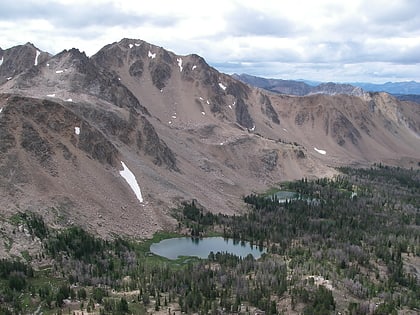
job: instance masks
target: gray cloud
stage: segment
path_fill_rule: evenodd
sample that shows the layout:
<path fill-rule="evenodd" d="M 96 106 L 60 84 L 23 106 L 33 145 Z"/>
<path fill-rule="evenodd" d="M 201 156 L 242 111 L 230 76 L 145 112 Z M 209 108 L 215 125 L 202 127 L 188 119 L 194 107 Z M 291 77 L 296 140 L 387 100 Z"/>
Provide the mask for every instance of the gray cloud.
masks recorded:
<path fill-rule="evenodd" d="M 158 10 L 156 4 L 149 6 L 145 4 L 132 6 L 127 1 L 124 6 L 133 10 L 125 11 L 109 0 L 100 3 L 64 4 L 53 1 L 3 0 L 0 9 L 0 26 L 2 30 L 2 46 L 21 44 L 30 41 L 39 47 L 53 53 L 73 47 L 85 50 L 90 54 L 96 53 L 101 47 L 125 37 L 139 38 L 182 54 L 196 53 L 201 55 L 211 64 L 226 73 L 243 72 L 270 77 L 320 79 L 335 81 L 355 81 L 370 77 L 374 80 L 395 78 L 419 80 L 420 66 L 420 20 L 416 12 L 420 12 L 420 1 L 391 1 L 385 4 L 382 0 L 359 1 L 359 5 L 333 1 L 323 6 L 314 6 L 312 2 L 302 3 L 302 7 L 294 5 L 279 10 L 280 3 L 274 2 L 274 7 L 241 4 L 238 0 L 219 8 L 208 7 L 209 12 L 185 6 L 181 3 Z"/>
<path fill-rule="evenodd" d="M 285 17 L 277 16 L 273 16 L 267 13 L 252 9 L 243 6 L 239 6 L 233 11 L 229 12 L 225 19 L 227 23 L 226 31 L 230 34 L 237 36 L 242 36 L 257 35 L 268 36 L 287 37 L 293 35 L 299 30 L 298 25 L 293 23 Z"/>
<path fill-rule="evenodd" d="M 92 26 L 116 26 L 120 25 L 129 26 L 136 26 L 146 24 L 162 27 L 168 27 L 176 23 L 176 18 L 165 16 L 157 16 L 130 14 L 123 12 L 111 2 L 106 2 L 99 4 L 91 4 L 87 3 L 83 5 L 70 5 L 53 2 L 43 1 L 36 2 L 28 1 L 18 1 L 4 0 L 1 5 L 0 20 L 9 21 L 21 21 L 35 19 L 46 19 L 56 27 L 77 29 Z"/>
<path fill-rule="evenodd" d="M 405 23 L 411 20 L 418 20 L 418 13 L 420 10 L 420 2 L 416 1 L 405 0 L 393 1 L 389 1 L 385 4 L 383 1 L 373 0 L 363 2 L 361 14 L 367 13 L 370 19 L 370 22 L 377 24 L 395 25 L 397 23 Z"/>

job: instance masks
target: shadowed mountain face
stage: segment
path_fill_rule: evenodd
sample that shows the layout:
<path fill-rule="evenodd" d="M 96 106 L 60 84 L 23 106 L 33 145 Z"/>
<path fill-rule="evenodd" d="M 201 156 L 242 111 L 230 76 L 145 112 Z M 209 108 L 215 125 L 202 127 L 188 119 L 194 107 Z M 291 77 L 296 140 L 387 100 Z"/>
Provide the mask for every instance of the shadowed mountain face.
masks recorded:
<path fill-rule="evenodd" d="M 76 49 L 66 50 L 52 57 L 29 44 L 0 51 L 2 60 L 0 67 L 0 208 L 4 209 L 6 218 L 17 211 L 31 210 L 42 213 L 50 224 L 66 225 L 76 223 L 105 236 L 115 233 L 146 237 L 158 230 L 175 224 L 168 212 L 183 200 L 195 199 L 209 211 L 233 214 L 242 207 L 241 196 L 256 191 L 261 191 L 280 181 L 308 177 L 330 176 L 336 173 L 333 167 L 344 165 L 367 165 L 376 161 L 418 168 L 420 153 L 420 109 L 412 103 L 400 101 L 385 93 L 354 93 L 350 95 L 331 95 L 317 94 L 301 97 L 273 94 L 250 86 L 209 66 L 204 59 L 196 55 L 180 56 L 140 40 L 124 39 L 119 42 L 108 45 L 90 58 Z M 122 176 L 123 164 L 130 170 L 141 190 L 143 202 L 136 198 L 131 181 Z M 324 89 L 336 88 L 327 84 Z"/>

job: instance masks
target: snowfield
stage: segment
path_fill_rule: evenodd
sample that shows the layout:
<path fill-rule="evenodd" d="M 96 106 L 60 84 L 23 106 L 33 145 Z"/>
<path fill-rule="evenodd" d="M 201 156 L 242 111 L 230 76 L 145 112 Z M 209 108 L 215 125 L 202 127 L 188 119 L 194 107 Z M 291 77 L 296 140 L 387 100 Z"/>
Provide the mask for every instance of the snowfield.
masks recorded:
<path fill-rule="evenodd" d="M 123 170 L 119 172 L 122 177 L 124 178 L 131 188 L 135 194 L 138 200 L 142 203 L 143 201 L 143 199 L 141 191 L 135 176 L 125 164 L 125 163 L 121 161 L 122 167 L 123 165 Z"/>
<path fill-rule="evenodd" d="M 183 70 L 182 62 L 183 62 L 181 58 L 177 58 L 177 62 L 180 69 L 180 72 L 184 71 Z"/>
<path fill-rule="evenodd" d="M 41 55 L 40 51 L 37 50 L 36 53 L 35 61 L 34 62 L 34 66 L 37 66 L 38 64 L 38 60 L 40 53 Z"/>
<path fill-rule="evenodd" d="M 318 148 L 314 147 L 314 150 L 319 153 L 323 155 L 326 155 L 326 151 L 321 149 L 316 149 Z"/>

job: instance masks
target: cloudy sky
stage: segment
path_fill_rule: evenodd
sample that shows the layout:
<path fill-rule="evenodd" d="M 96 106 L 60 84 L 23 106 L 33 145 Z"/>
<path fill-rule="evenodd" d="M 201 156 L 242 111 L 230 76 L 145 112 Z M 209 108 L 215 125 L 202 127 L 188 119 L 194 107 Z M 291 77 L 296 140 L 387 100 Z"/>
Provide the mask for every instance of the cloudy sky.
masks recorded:
<path fill-rule="evenodd" d="M 195 53 L 204 57 L 208 63 L 225 73 L 244 73 L 273 78 L 344 82 L 376 82 L 420 80 L 420 0 L 353 0 L 349 1 L 329 0 L 230 0 L 194 1 L 150 0 L 146 1 L 114 0 L 40 0 L 36 1 L 22 0 L 2 0 L 0 4 L 0 47 L 4 49 L 30 41 L 40 49 L 54 54 L 66 49 L 75 47 L 92 55 L 105 45 L 126 38 L 137 38 L 168 49 L 180 55 Z"/>

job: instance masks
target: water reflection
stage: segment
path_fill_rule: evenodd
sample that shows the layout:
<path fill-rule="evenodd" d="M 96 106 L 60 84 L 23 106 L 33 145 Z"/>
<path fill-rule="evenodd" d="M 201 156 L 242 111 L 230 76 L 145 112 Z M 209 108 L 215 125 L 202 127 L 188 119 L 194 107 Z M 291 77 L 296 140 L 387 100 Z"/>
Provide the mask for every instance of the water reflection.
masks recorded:
<path fill-rule="evenodd" d="M 256 259 L 260 258 L 262 254 L 266 252 L 264 248 L 250 244 L 249 242 L 229 239 L 225 239 L 221 237 L 195 238 L 185 237 L 180 238 L 167 239 L 151 245 L 150 250 L 154 254 L 165 257 L 169 259 L 176 259 L 180 256 L 193 256 L 205 259 L 208 257 L 211 252 L 215 253 L 219 252 L 232 254 L 244 258 L 250 254 Z"/>

